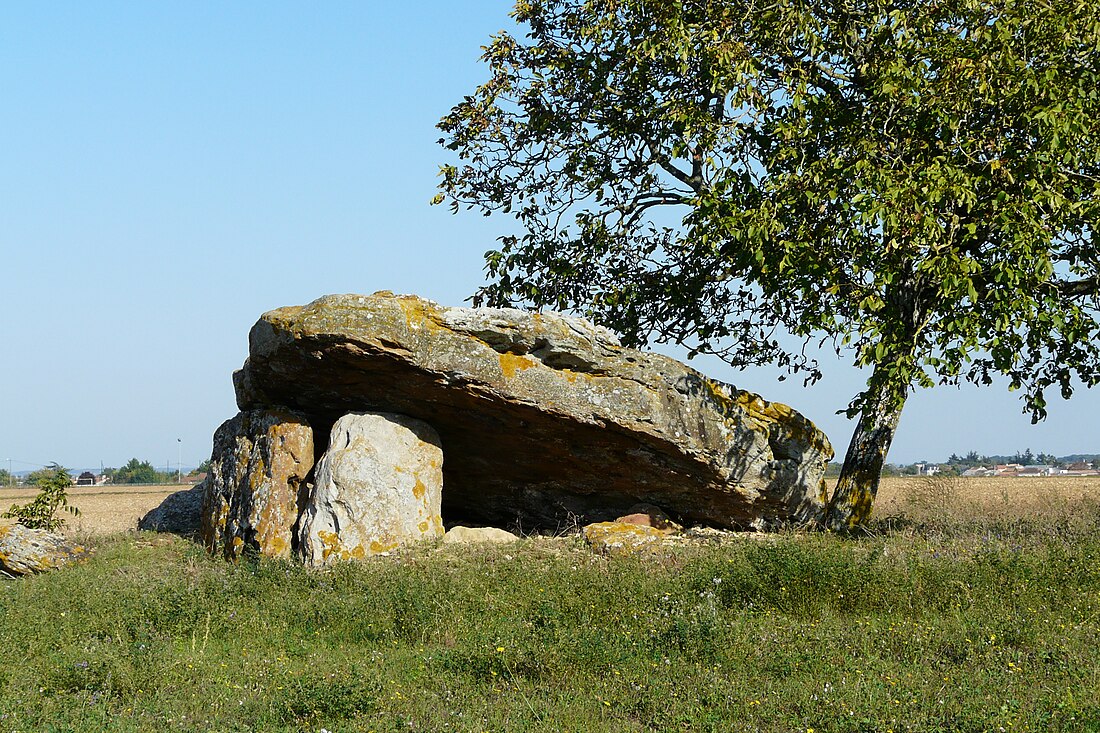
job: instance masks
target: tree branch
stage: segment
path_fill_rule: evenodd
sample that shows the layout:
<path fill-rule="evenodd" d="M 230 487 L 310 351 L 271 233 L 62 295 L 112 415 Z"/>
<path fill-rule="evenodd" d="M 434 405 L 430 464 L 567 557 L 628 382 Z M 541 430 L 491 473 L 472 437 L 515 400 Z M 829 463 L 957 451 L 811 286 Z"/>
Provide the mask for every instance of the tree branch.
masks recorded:
<path fill-rule="evenodd" d="M 1061 281 L 1055 284 L 1062 296 L 1072 297 L 1086 295 L 1095 295 L 1100 294 L 1100 274 L 1089 278 L 1073 281 Z"/>

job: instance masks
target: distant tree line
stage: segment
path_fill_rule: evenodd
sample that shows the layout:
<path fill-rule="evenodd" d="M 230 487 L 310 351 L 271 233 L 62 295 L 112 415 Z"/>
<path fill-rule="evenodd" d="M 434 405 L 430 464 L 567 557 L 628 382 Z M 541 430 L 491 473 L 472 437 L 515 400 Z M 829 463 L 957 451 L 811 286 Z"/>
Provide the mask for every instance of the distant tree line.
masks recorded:
<path fill-rule="evenodd" d="M 120 468 L 104 468 L 103 474 L 109 477 L 111 484 L 146 484 L 173 483 L 178 480 L 179 472 L 172 470 L 160 471 L 148 461 L 140 461 L 136 458 L 132 458 Z M 192 476 L 209 470 L 209 460 L 206 460 L 198 467 L 188 472 L 185 476 Z"/>
<path fill-rule="evenodd" d="M 135 457 L 119 468 L 108 467 L 101 470 L 101 475 L 106 476 L 111 484 L 157 484 L 176 483 L 179 477 L 178 471 L 170 469 L 166 471 L 158 470 L 151 462 L 139 460 Z M 76 475 L 71 470 L 57 464 L 52 464 L 20 477 L 11 475 L 7 469 L 0 469 L 0 487 L 14 484 L 31 485 L 41 485 L 45 481 L 53 481 L 62 472 L 71 478 Z M 183 474 L 183 478 L 188 479 L 210 471 L 210 460 L 204 460 L 199 466 Z"/>
<path fill-rule="evenodd" d="M 945 465 L 966 468 L 983 465 L 1010 464 L 1029 465 L 1054 465 L 1062 463 L 1056 456 L 1040 452 L 1036 454 L 1029 448 L 1022 452 L 1018 451 L 1011 456 L 1001 455 L 985 456 L 972 451 L 961 457 L 953 452 L 948 459 Z"/>

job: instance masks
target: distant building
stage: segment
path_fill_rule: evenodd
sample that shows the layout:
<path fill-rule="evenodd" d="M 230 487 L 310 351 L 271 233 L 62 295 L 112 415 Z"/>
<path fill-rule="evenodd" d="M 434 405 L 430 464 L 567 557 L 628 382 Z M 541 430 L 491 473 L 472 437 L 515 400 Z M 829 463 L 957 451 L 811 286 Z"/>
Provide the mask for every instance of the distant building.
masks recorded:
<path fill-rule="evenodd" d="M 977 466 L 968 469 L 961 474 L 964 477 L 991 477 L 997 475 L 994 468 L 981 466 Z"/>
<path fill-rule="evenodd" d="M 97 484 L 97 476 L 91 472 L 85 471 L 80 474 L 75 481 L 75 485 L 80 486 L 92 486 Z"/>
<path fill-rule="evenodd" d="M 1018 464 L 1001 464 L 991 467 L 980 466 L 971 468 L 960 474 L 965 477 L 988 477 L 992 476 L 1005 477 L 1035 477 L 1058 476 L 1091 476 L 1100 475 L 1100 470 L 1091 469 L 1087 463 L 1080 462 L 1071 464 L 1066 469 L 1047 465 L 1037 465 L 1025 466 Z"/>
<path fill-rule="evenodd" d="M 1015 474 L 1020 477 L 1042 477 L 1055 475 L 1059 473 L 1059 469 L 1052 466 L 1042 465 L 1033 465 L 1023 467 Z"/>
<path fill-rule="evenodd" d="M 1091 462 L 1079 461 L 1068 463 L 1062 474 L 1069 476 L 1095 476 L 1100 475 L 1100 466 Z"/>

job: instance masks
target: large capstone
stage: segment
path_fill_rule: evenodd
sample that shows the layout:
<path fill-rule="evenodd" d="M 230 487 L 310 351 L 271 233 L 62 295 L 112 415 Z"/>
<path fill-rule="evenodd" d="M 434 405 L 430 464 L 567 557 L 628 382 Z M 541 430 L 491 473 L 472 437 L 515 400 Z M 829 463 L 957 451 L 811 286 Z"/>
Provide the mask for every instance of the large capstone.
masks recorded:
<path fill-rule="evenodd" d="M 210 550 L 231 559 L 250 553 L 273 557 L 289 558 L 293 553 L 294 531 L 306 493 L 306 480 L 314 465 L 314 432 L 304 416 L 282 409 L 245 410 L 221 425 L 215 433 L 210 473 L 207 478 L 202 511 L 202 532 L 204 541 Z"/>
<path fill-rule="evenodd" d="M 301 559 L 312 565 L 322 565 L 341 560 L 356 559 L 387 552 L 401 546 L 442 536 L 443 526 L 440 513 L 443 455 L 438 435 L 428 424 L 399 415 L 365 413 L 344 415 L 333 425 L 328 449 L 317 465 L 315 483 L 301 518 L 299 537 Z"/>
<path fill-rule="evenodd" d="M 610 332 L 579 319 L 507 309 L 447 308 L 416 297 L 379 293 L 372 296 L 332 295 L 305 306 L 281 308 L 264 314 L 251 331 L 249 358 L 234 380 L 240 409 L 290 408 L 320 430 L 350 412 L 398 413 L 426 422 L 437 431 L 444 453 L 442 511 L 447 520 L 531 529 L 612 520 L 640 502 L 661 507 L 678 521 L 741 529 L 816 521 L 825 504 L 824 469 L 834 454 L 828 440 L 811 422 L 790 408 L 708 378 L 672 358 L 622 347 Z M 226 508 L 216 515 L 238 516 Z"/>

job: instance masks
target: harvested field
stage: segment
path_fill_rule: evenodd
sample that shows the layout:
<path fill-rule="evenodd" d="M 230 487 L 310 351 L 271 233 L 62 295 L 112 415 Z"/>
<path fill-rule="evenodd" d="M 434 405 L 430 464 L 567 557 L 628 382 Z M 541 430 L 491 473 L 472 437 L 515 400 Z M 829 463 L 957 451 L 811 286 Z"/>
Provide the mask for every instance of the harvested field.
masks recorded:
<path fill-rule="evenodd" d="M 191 484 L 174 485 L 134 485 L 73 487 L 69 491 L 70 503 L 80 510 L 80 516 L 63 515 L 67 522 L 67 529 L 78 534 L 103 535 L 135 529 L 138 521 L 144 514 L 161 503 L 168 495 L 182 489 L 190 488 Z M 6 511 L 11 505 L 26 503 L 38 493 L 34 487 L 21 486 L 13 488 L 0 488 L 0 512 Z"/>
<path fill-rule="evenodd" d="M 874 514 L 875 519 L 897 516 L 918 520 L 995 521 L 1026 519 L 1056 519 L 1081 509 L 1094 509 L 1100 505 L 1100 477 L 1050 477 L 1022 478 L 1000 477 L 967 478 L 948 476 L 887 478 L 882 481 Z"/>
<path fill-rule="evenodd" d="M 950 518 L 961 520 L 1011 520 L 1025 518 L 1060 517 L 1079 508 L 1100 506 L 1100 477 L 990 478 L 937 477 L 883 478 L 874 515 L 876 519 L 898 516 L 918 520 L 932 520 Z M 80 517 L 68 517 L 70 531 L 92 535 L 101 535 L 134 529 L 140 517 L 159 504 L 170 494 L 191 485 L 171 485 L 79 487 L 70 490 L 70 501 L 82 511 Z M 0 513 L 15 503 L 24 503 L 36 495 L 33 487 L 0 488 Z"/>

